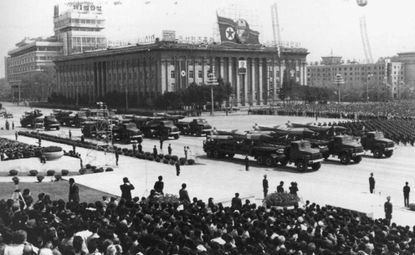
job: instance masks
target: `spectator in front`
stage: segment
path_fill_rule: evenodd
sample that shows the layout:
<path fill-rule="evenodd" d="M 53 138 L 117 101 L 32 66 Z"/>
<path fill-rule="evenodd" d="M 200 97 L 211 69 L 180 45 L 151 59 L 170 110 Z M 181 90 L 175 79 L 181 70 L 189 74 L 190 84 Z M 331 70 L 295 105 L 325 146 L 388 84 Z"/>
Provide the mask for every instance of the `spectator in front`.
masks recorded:
<path fill-rule="evenodd" d="M 154 185 L 154 190 L 160 194 L 165 194 L 163 193 L 164 185 L 163 178 L 164 177 L 160 176 L 158 177 L 158 181 L 156 181 Z"/>
<path fill-rule="evenodd" d="M 129 181 L 127 177 L 124 177 L 123 179 L 123 183 L 124 184 L 120 185 L 121 193 L 121 198 L 123 198 L 128 201 L 132 199 L 131 190 L 134 190 L 135 188 Z"/>
<path fill-rule="evenodd" d="M 267 177 L 267 175 L 264 175 L 263 183 L 262 181 L 263 187 L 264 199 L 265 199 L 268 193 L 268 189 L 269 187 Z"/>
<path fill-rule="evenodd" d="M 171 155 L 172 153 L 172 148 L 170 143 L 168 146 L 168 154 Z"/>
<path fill-rule="evenodd" d="M 190 199 L 188 193 L 188 191 L 186 189 L 187 185 L 184 183 L 183 182 L 182 187 L 179 192 L 179 200 L 183 203 L 190 203 Z"/>
<path fill-rule="evenodd" d="M 291 186 L 289 188 L 290 194 L 297 195 L 298 189 L 297 183 L 295 182 L 291 182 Z"/>
<path fill-rule="evenodd" d="M 80 199 L 79 194 L 79 188 L 75 183 L 74 179 L 72 178 L 70 178 L 69 181 L 70 186 L 69 187 L 69 202 L 79 203 Z"/>
<path fill-rule="evenodd" d="M 404 188 L 403 186 L 404 201 L 404 205 L 405 207 L 409 207 L 409 200 L 410 188 L 408 184 L 408 182 L 406 182 Z"/>

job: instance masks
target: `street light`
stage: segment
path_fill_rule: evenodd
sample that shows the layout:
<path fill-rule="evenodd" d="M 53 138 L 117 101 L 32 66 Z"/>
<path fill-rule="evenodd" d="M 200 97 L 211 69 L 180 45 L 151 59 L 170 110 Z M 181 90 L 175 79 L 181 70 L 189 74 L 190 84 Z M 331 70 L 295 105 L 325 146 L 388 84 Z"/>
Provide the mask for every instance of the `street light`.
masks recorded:
<path fill-rule="evenodd" d="M 369 100 L 368 89 L 368 82 L 370 77 L 373 77 L 373 74 L 369 74 L 367 75 L 366 84 L 366 100 L 367 104 Z"/>
<path fill-rule="evenodd" d="M 338 104 L 342 103 L 341 102 L 340 86 L 342 84 L 344 84 L 344 80 L 341 74 L 336 74 L 335 83 L 338 87 Z"/>
<path fill-rule="evenodd" d="M 214 74 L 212 70 L 209 70 L 208 73 L 207 85 L 210 86 L 211 92 L 211 115 L 215 114 L 214 113 L 214 103 L 213 86 L 219 85 Z"/>

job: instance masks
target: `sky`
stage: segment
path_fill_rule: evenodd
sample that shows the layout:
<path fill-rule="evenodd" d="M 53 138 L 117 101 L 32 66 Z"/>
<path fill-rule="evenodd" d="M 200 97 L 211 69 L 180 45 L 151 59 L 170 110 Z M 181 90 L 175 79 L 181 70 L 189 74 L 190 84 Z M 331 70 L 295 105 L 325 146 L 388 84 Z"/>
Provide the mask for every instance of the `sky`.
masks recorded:
<path fill-rule="evenodd" d="M 272 34 L 271 5 L 276 2 L 278 6 L 279 23 L 282 41 L 291 41 L 299 43 L 310 52 L 307 58 L 308 62 L 320 60 L 321 56 L 333 55 L 341 56 L 345 59 L 364 61 L 364 53 L 360 33 L 359 18 L 364 16 L 367 24 L 367 30 L 374 60 L 380 57 L 392 56 L 399 52 L 415 51 L 415 0 L 367 0 L 368 4 L 364 7 L 359 7 L 355 0 L 203 0 L 120 0 L 121 5 L 114 5 L 114 0 L 94 0 L 102 4 L 106 20 L 106 26 L 105 33 L 108 40 L 137 42 L 138 39 L 149 35 L 160 35 L 162 29 L 175 30 L 177 35 L 190 36 L 205 36 L 212 37 L 216 21 L 216 10 L 241 10 L 250 14 L 247 21 L 258 25 L 262 41 L 272 41 Z M 63 4 L 66 0 L 0 0 L 0 78 L 4 76 L 4 58 L 15 45 L 25 37 L 45 37 L 53 35 L 53 6 L 58 3 Z"/>

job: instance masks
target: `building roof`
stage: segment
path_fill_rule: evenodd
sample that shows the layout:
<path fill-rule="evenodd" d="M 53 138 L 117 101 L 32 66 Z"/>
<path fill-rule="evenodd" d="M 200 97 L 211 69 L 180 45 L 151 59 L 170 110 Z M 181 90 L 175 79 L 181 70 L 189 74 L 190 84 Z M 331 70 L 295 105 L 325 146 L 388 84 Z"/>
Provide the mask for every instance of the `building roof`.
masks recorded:
<path fill-rule="evenodd" d="M 212 44 L 193 44 L 169 42 L 165 42 L 157 42 L 150 44 L 140 45 L 140 44 L 121 47 L 110 48 L 91 51 L 67 56 L 63 56 L 56 59 L 55 62 L 64 62 L 64 61 L 81 59 L 117 55 L 121 55 L 138 52 L 142 52 L 154 50 L 155 51 L 177 50 L 200 51 L 212 51 L 235 52 L 241 52 L 274 53 L 277 51 L 275 47 L 266 47 L 263 45 L 248 45 L 232 43 Z M 307 49 L 303 48 L 282 48 L 280 52 L 288 54 L 296 54 L 307 55 L 308 53 Z"/>

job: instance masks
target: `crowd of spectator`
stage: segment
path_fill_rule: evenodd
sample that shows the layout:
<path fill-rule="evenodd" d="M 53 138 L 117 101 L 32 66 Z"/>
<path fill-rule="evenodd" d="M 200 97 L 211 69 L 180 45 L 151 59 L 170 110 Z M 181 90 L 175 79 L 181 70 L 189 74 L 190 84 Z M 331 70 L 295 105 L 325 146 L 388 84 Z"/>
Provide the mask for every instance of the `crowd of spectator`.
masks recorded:
<path fill-rule="evenodd" d="M 395 101 L 391 102 L 381 102 L 359 103 L 331 104 L 293 104 L 287 103 L 278 107 L 275 112 L 279 115 L 305 116 L 312 117 L 343 118 L 365 120 L 368 119 L 415 119 L 415 102 L 411 101 Z"/>
<path fill-rule="evenodd" d="M 0 151 L 1 161 L 6 160 L 24 158 L 35 157 L 39 157 L 41 154 L 41 148 L 37 146 L 31 145 L 16 141 L 11 140 L 4 138 L 0 138 Z"/>
<path fill-rule="evenodd" d="M 279 209 L 254 205 L 247 200 L 237 208 L 224 206 L 220 203 L 215 204 L 211 198 L 207 204 L 197 198 L 181 204 L 161 202 L 152 198 L 114 199 L 105 199 L 92 203 L 65 202 L 64 200 L 52 201 L 48 195 L 40 194 L 37 200 L 30 199 L 30 191 L 25 193 L 26 207 L 12 201 L 0 201 L 0 255 L 38 254 L 43 255 L 114 254 L 415 254 L 415 228 L 400 226 L 382 219 L 374 220 L 359 212 L 328 206 L 320 206 L 314 203 L 292 209 Z"/>

